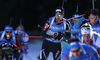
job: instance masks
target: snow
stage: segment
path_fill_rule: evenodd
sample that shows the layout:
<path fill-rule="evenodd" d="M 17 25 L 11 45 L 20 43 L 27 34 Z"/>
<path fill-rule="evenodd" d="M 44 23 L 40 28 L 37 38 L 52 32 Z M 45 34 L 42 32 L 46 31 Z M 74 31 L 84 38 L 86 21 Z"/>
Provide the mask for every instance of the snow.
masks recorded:
<path fill-rule="evenodd" d="M 39 38 L 35 39 L 37 38 L 33 38 L 29 39 L 28 45 L 29 49 L 27 56 L 26 57 L 24 53 L 24 59 L 23 60 L 37 60 L 38 55 L 39 56 L 42 45 L 43 39 Z M 51 52 L 50 53 L 48 59 L 49 60 L 53 60 L 53 56 Z M 29 58 L 28 59 L 28 57 L 29 57 Z M 32 59 L 30 59 L 30 58 L 31 58 Z"/>

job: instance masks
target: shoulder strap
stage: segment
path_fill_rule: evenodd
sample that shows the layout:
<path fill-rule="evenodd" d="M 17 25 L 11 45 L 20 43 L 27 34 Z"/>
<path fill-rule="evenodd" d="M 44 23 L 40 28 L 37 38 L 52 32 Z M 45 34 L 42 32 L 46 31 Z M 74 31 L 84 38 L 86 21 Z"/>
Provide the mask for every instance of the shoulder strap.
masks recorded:
<path fill-rule="evenodd" d="M 50 26 L 53 24 L 55 17 L 52 17 L 52 22 L 51 20 Z"/>
<path fill-rule="evenodd" d="M 2 40 L 5 34 L 4 30 L 1 36 L 1 40 Z"/>
<path fill-rule="evenodd" d="M 66 23 L 68 26 L 68 23 L 64 22 L 64 30 L 66 30 Z M 62 19 L 65 20 L 65 18 Z"/>
<path fill-rule="evenodd" d="M 12 37 L 14 42 L 16 42 L 16 34 L 15 36 L 16 31 L 14 32 L 12 32 Z"/>
<path fill-rule="evenodd" d="M 84 48 L 81 46 L 83 52 L 88 58 L 89 56 L 86 52 Z M 82 45 L 82 44 L 81 43 L 81 45 Z"/>
<path fill-rule="evenodd" d="M 81 37 L 81 41 L 83 44 L 83 37 Z"/>
<path fill-rule="evenodd" d="M 96 45 L 94 34 L 93 35 L 92 39 L 93 37 L 93 44 Z"/>
<path fill-rule="evenodd" d="M 72 56 L 72 52 L 70 50 L 69 55 L 69 60 L 70 60 Z"/>

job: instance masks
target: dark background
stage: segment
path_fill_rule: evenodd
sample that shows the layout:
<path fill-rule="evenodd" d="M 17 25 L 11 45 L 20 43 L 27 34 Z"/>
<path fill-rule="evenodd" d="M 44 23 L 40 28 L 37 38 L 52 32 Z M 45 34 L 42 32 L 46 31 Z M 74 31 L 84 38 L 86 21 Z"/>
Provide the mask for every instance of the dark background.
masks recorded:
<path fill-rule="evenodd" d="M 33 30 L 39 30 L 40 32 L 41 28 L 38 28 L 37 25 L 39 25 L 43 26 L 47 18 L 54 16 L 55 12 L 55 8 L 58 6 L 62 6 L 62 4 L 63 0 L 0 0 L 0 30 L 3 30 L 5 26 L 10 24 L 10 18 L 13 17 L 14 19 L 11 24 L 14 28 L 15 30 L 16 28 L 20 23 L 20 19 L 23 19 L 22 25 L 24 26 L 26 31 Z M 75 15 L 76 9 L 76 7 L 79 2 L 79 6 L 78 13 L 81 14 L 82 14 L 87 11 L 91 11 L 89 10 L 93 8 L 92 5 L 92 0 L 65 0 L 64 4 L 65 14 L 65 18 L 71 18 L 74 13 Z M 100 6 L 99 2 L 100 4 L 100 0 L 95 0 L 95 8 L 100 9 L 100 7 L 98 6 Z"/>

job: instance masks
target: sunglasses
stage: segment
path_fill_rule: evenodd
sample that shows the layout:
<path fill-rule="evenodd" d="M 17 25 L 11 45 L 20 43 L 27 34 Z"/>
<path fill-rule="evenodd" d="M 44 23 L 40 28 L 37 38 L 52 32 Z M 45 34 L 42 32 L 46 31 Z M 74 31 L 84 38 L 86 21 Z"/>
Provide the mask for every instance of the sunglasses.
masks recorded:
<path fill-rule="evenodd" d="M 72 53 L 79 52 L 80 50 L 80 48 L 78 48 L 78 49 L 73 51 L 71 50 Z"/>
<path fill-rule="evenodd" d="M 7 33 L 12 33 L 12 31 L 4 31 Z"/>
<path fill-rule="evenodd" d="M 99 11 L 97 10 L 91 10 L 91 13 L 99 13 Z"/>
<path fill-rule="evenodd" d="M 60 16 L 59 17 L 63 15 L 61 14 L 56 14 L 56 16 Z"/>

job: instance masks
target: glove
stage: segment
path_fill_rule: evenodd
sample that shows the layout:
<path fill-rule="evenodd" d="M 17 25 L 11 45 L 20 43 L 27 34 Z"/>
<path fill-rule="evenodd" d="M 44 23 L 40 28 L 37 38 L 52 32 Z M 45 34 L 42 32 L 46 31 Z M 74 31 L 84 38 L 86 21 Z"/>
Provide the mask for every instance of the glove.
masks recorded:
<path fill-rule="evenodd" d="M 8 43 L 2 43 L 2 48 L 7 46 Z"/>
<path fill-rule="evenodd" d="M 8 46 L 9 47 L 13 49 L 15 49 L 16 46 L 13 44 L 9 43 Z"/>
<path fill-rule="evenodd" d="M 58 36 L 56 32 L 54 35 L 54 39 L 56 40 L 56 39 L 60 40 L 63 36 L 64 34 L 60 32 L 59 32 Z"/>
<path fill-rule="evenodd" d="M 47 27 L 42 30 L 47 31 L 49 29 L 49 25 L 47 25 L 45 26 Z"/>

